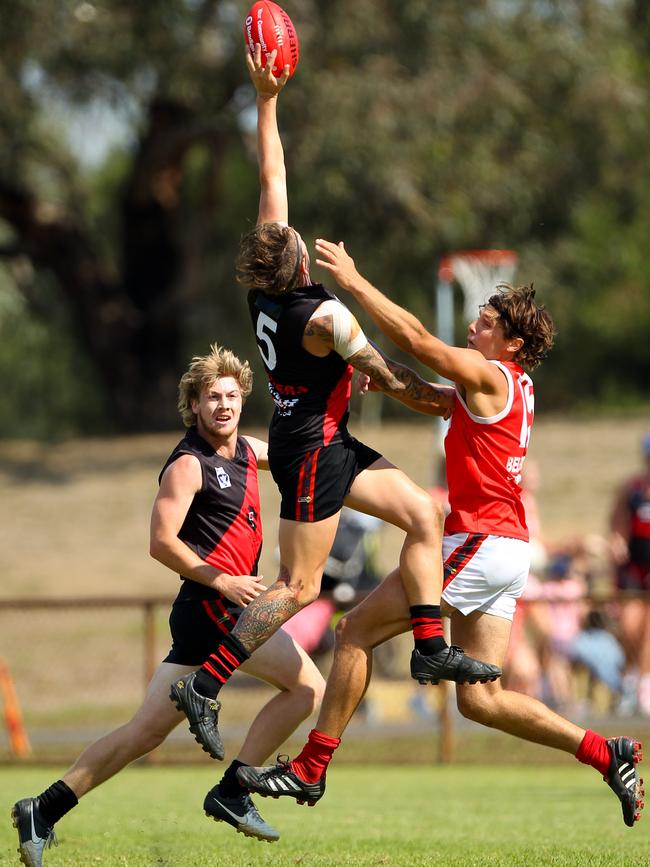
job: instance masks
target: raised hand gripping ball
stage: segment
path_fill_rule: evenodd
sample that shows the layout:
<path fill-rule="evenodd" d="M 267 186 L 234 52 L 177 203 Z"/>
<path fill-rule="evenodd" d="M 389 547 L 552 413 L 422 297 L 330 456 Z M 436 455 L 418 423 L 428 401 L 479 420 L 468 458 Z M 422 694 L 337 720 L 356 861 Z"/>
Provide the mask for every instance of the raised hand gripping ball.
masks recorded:
<path fill-rule="evenodd" d="M 294 74 L 299 58 L 299 45 L 297 33 L 289 16 L 280 6 L 270 0 L 258 0 L 251 8 L 245 20 L 244 29 L 244 39 L 249 50 L 253 55 L 256 42 L 261 45 L 262 58 L 267 60 L 273 50 L 278 50 L 273 68 L 273 74 L 277 77 L 281 76 L 285 65 L 290 66 L 290 77 Z"/>

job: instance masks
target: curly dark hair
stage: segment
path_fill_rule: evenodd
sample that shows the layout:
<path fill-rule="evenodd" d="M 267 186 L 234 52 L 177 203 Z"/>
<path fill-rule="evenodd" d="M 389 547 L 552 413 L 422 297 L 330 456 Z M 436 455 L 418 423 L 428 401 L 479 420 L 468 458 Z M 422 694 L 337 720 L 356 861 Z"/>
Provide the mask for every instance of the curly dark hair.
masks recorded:
<path fill-rule="evenodd" d="M 257 289 L 269 294 L 281 294 L 295 288 L 302 258 L 300 246 L 297 234 L 292 228 L 277 222 L 261 223 L 243 236 L 241 240 L 236 265 L 237 281 L 247 289 Z"/>
<path fill-rule="evenodd" d="M 520 337 L 524 342 L 522 347 L 513 359 L 524 368 L 531 370 L 538 366 L 551 349 L 556 331 L 552 318 L 544 306 L 535 302 L 535 291 L 533 284 L 515 287 L 507 283 L 501 283 L 496 286 L 496 292 L 487 300 L 486 305 L 492 307 L 497 313 L 506 339 Z"/>

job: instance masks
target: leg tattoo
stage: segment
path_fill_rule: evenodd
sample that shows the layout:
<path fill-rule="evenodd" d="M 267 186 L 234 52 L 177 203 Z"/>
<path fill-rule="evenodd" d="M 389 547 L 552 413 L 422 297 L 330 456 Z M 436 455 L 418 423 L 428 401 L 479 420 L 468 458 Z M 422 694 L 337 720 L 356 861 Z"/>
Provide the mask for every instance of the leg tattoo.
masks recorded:
<path fill-rule="evenodd" d="M 240 617 L 232 633 L 250 654 L 275 633 L 286 621 L 300 610 L 301 606 L 297 598 L 299 588 L 289 588 L 288 583 L 289 576 L 286 567 L 282 567 L 278 578 L 275 583 L 248 605 Z"/>

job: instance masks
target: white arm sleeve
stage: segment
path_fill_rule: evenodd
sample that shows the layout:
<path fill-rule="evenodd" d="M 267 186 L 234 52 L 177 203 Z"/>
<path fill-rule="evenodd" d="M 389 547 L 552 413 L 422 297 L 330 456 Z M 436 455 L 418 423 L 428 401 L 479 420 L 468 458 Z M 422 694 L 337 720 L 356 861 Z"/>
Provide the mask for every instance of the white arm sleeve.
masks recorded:
<path fill-rule="evenodd" d="M 329 315 L 332 317 L 334 349 L 343 359 L 347 359 L 364 347 L 368 341 L 366 336 L 353 315 L 340 301 L 333 299 L 327 299 L 313 313 L 309 320 Z"/>

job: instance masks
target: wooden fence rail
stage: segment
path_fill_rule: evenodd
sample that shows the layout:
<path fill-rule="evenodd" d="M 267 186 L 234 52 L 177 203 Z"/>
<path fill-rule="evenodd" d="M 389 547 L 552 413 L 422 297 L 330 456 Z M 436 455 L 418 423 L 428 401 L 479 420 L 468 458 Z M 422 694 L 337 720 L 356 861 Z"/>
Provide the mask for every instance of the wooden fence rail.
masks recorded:
<path fill-rule="evenodd" d="M 155 619 L 156 609 L 162 606 L 169 608 L 173 601 L 174 596 L 123 596 L 108 596 L 106 597 L 68 597 L 16 598 L 0 599 L 0 613 L 4 610 L 18 610 L 22 611 L 45 610 L 114 609 L 125 608 L 142 610 L 143 681 L 145 689 L 157 666 L 155 639 Z"/>
<path fill-rule="evenodd" d="M 41 598 L 10 598 L 0 599 L 0 613 L 12 611 L 39 611 L 93 609 L 140 609 L 142 614 L 142 648 L 143 668 L 142 672 L 143 692 L 149 682 L 159 662 L 156 649 L 156 613 L 159 608 L 169 609 L 174 597 L 161 595 L 155 596 L 56 597 Z M 450 710 L 452 692 L 448 685 L 443 684 L 438 709 L 438 721 L 439 739 L 438 760 L 442 763 L 453 761 L 455 740 L 453 716 Z M 650 593 L 619 591 L 602 594 L 589 594 L 580 598 L 556 600 L 542 599 L 525 599 L 525 605 L 532 606 L 540 604 L 567 605 L 579 602 L 588 602 L 595 606 L 600 606 L 615 602 L 621 602 L 642 599 L 650 605 Z"/>

